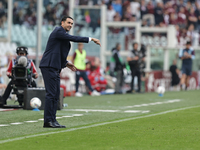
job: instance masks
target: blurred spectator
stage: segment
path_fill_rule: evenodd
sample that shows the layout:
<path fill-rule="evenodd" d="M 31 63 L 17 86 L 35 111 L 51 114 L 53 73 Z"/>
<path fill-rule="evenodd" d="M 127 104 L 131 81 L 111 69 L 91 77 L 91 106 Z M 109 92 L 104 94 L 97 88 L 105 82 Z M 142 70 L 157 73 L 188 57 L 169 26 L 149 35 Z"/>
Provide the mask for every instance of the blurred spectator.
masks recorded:
<path fill-rule="evenodd" d="M 197 18 L 195 14 L 195 11 L 193 7 L 191 7 L 189 11 L 188 21 L 188 25 L 193 24 L 195 29 L 195 27 L 196 27 L 198 19 L 197 21 Z"/>
<path fill-rule="evenodd" d="M 147 5 L 147 14 L 151 14 L 154 15 L 154 4 L 153 6 L 152 1 L 149 1 Z"/>
<path fill-rule="evenodd" d="M 18 2 L 14 2 L 13 11 L 13 24 L 20 24 L 20 26 L 23 22 L 22 14 L 23 16 L 23 14 L 18 4 Z"/>
<path fill-rule="evenodd" d="M 5 9 L 1 1 L 0 3 L 0 19 L 5 13 Z"/>
<path fill-rule="evenodd" d="M 8 7 L 8 0 L 1 0 L 2 4 L 6 10 Z"/>
<path fill-rule="evenodd" d="M 0 2 L 0 28 L 3 28 L 4 27 L 4 23 L 6 19 L 6 15 L 5 17 L 6 14 L 5 9 L 2 2 Z"/>
<path fill-rule="evenodd" d="M 192 5 L 190 1 L 187 1 L 186 5 L 185 10 L 186 15 L 189 15 L 189 12 L 192 7 Z"/>
<path fill-rule="evenodd" d="M 29 6 L 26 10 L 26 15 L 28 16 L 30 16 L 34 13 L 32 12 L 36 12 L 36 3 L 32 2 L 31 3 L 30 1 Z"/>
<path fill-rule="evenodd" d="M 123 19 L 126 19 L 126 21 L 133 21 L 132 18 L 133 17 L 135 17 L 135 15 L 132 15 L 131 6 L 129 5 L 128 4 L 125 8 L 124 14 L 123 15 Z M 136 20 L 135 19 L 135 21 L 136 21 Z"/>
<path fill-rule="evenodd" d="M 69 15 L 69 6 L 68 1 L 61 1 L 63 2 L 59 4 L 62 4 L 62 6 L 64 9 L 62 13 L 63 16 L 68 15 Z M 57 21 L 60 22 L 60 21 L 61 20 Z M 59 16 L 58 18 L 60 18 Z"/>
<path fill-rule="evenodd" d="M 94 65 L 91 65 L 90 71 L 88 73 L 88 77 L 90 81 L 92 88 L 99 92 L 100 92 L 105 90 L 107 86 L 107 81 L 104 76 L 104 72 L 102 68 L 101 67 L 100 59 L 97 57 L 96 56 L 93 64 Z"/>
<path fill-rule="evenodd" d="M 91 20 L 90 24 L 89 24 L 92 29 L 93 34 L 95 32 L 97 27 L 100 27 L 100 17 L 99 19 L 100 15 L 99 13 L 100 13 L 97 9 L 93 9 L 91 10 L 90 11 L 90 15 L 89 13 Z"/>
<path fill-rule="evenodd" d="M 196 7 L 195 14 L 197 18 L 197 30 L 199 30 L 200 28 L 200 4 L 197 2 L 195 3 Z"/>
<path fill-rule="evenodd" d="M 126 92 L 130 93 L 134 92 L 134 85 L 135 87 L 134 81 L 136 75 L 138 81 L 137 84 L 138 82 L 138 87 L 137 92 L 141 92 L 141 77 L 142 73 L 141 69 L 141 65 L 144 61 L 145 57 L 145 50 L 139 51 L 138 48 L 138 43 L 133 43 L 133 50 L 129 52 L 129 54 L 127 58 L 127 60 L 131 70 L 131 73 L 132 79 L 130 87 L 131 87 L 129 91 Z"/>
<path fill-rule="evenodd" d="M 110 65 L 109 61 L 106 65 L 106 68 L 104 72 L 105 72 L 103 75 L 106 80 L 107 80 L 107 84 L 108 88 L 110 88 L 114 89 L 115 87 L 114 79 L 117 79 L 113 77 L 110 75 Z"/>
<path fill-rule="evenodd" d="M 194 30 L 194 25 L 192 24 L 190 24 L 187 31 L 186 38 L 187 41 L 192 41 L 192 43 L 195 39 L 195 36 L 196 32 Z"/>
<path fill-rule="evenodd" d="M 121 29 L 120 27 L 109 27 L 109 29 L 110 29 L 112 33 L 116 34 L 120 33 Z M 120 15 L 118 14 L 120 13 L 116 13 L 114 17 L 114 20 L 112 21 L 120 21 L 121 19 Z"/>
<path fill-rule="evenodd" d="M 176 17 L 175 13 L 171 13 L 170 16 L 169 20 L 169 24 L 174 25 L 178 24 L 178 21 Z"/>
<path fill-rule="evenodd" d="M 189 85 L 189 81 L 192 73 L 192 64 L 193 60 L 195 57 L 195 53 L 193 49 L 191 47 L 191 42 L 187 42 L 186 44 L 186 48 L 184 49 L 180 49 L 179 53 L 179 57 L 182 61 L 182 71 L 181 84 L 180 82 L 181 86 L 181 90 L 183 89 L 183 85 L 185 85 L 185 89 L 186 91 Z"/>
<path fill-rule="evenodd" d="M 98 96 L 101 94 L 99 93 L 91 87 L 91 84 L 86 73 L 86 66 L 85 62 L 86 56 L 86 52 L 83 48 L 83 43 L 78 43 L 78 49 L 76 49 L 73 56 L 73 60 L 72 61 L 74 65 L 75 65 L 77 69 L 76 74 L 76 91 L 75 96 L 80 97 L 84 96 L 78 91 L 79 85 L 79 81 L 81 76 L 84 80 L 86 85 L 89 89 L 91 91 L 91 95 L 94 96 Z"/>
<path fill-rule="evenodd" d="M 51 4 L 48 4 L 46 7 L 46 11 L 44 15 L 44 18 L 47 19 L 48 22 L 51 21 L 53 22 L 53 25 L 55 25 L 55 21 L 53 17 L 54 17 L 53 14 L 53 10 Z"/>
<path fill-rule="evenodd" d="M 186 8 L 183 0 L 179 0 L 177 4 L 178 11 L 180 11 L 180 8 L 183 7 L 185 12 Z"/>
<path fill-rule="evenodd" d="M 114 17 L 116 13 L 116 11 L 114 10 L 112 5 L 110 4 L 108 5 L 107 14 L 107 21 L 113 21 Z"/>
<path fill-rule="evenodd" d="M 137 21 L 140 17 L 140 5 L 139 0 L 134 0 L 136 1 L 132 1 L 130 4 L 131 9 L 132 13 L 132 15 L 136 17 L 136 19 Z"/>
<path fill-rule="evenodd" d="M 177 42 L 180 43 L 180 38 L 181 32 L 180 34 L 180 29 L 179 25 L 177 25 L 175 26 L 176 30 L 176 34 Z"/>
<path fill-rule="evenodd" d="M 140 9 L 141 13 L 141 18 L 143 22 L 143 23 L 147 24 L 149 24 L 149 26 L 154 26 L 155 24 L 155 20 L 154 16 L 147 8 L 145 2 L 145 0 L 142 0 L 141 3 Z M 144 24 L 142 25 L 145 26 Z M 150 23 L 147 23 L 148 22 Z"/>
<path fill-rule="evenodd" d="M 115 75 L 117 79 L 116 83 L 115 84 L 115 94 L 122 94 L 122 91 L 123 81 L 124 83 L 123 78 L 123 68 L 124 66 L 122 62 L 122 58 L 119 53 L 120 49 L 121 51 L 121 47 L 120 43 L 117 43 L 115 48 L 112 51 L 112 60 L 114 64 L 114 67 Z"/>
<path fill-rule="evenodd" d="M 178 84 L 179 86 L 180 80 L 179 75 L 180 71 L 177 67 L 177 61 L 175 60 L 173 60 L 173 64 L 171 65 L 169 71 L 170 69 L 171 75 L 171 84 L 172 88 L 176 88 L 177 89 Z"/>
<path fill-rule="evenodd" d="M 168 13 L 170 16 L 171 13 L 175 13 L 175 10 L 173 6 L 173 1 L 169 1 L 165 4 L 164 9 L 164 11 Z"/>
<path fill-rule="evenodd" d="M 178 15 L 178 19 L 177 17 L 178 21 L 178 25 L 182 28 L 185 28 L 187 24 L 187 16 L 186 16 L 184 7 L 180 7 L 179 10 Z"/>
<path fill-rule="evenodd" d="M 142 20 L 143 16 L 143 15 L 147 14 L 147 8 L 145 2 L 145 0 L 141 0 L 140 8 L 141 18 Z"/>
<path fill-rule="evenodd" d="M 158 2 L 156 7 L 155 8 L 154 12 L 155 18 L 155 24 L 156 26 L 160 26 L 161 25 L 159 24 L 164 22 L 163 11 L 163 4 L 160 2 Z"/>
<path fill-rule="evenodd" d="M 185 45 L 185 44 L 187 40 L 186 36 L 187 34 L 187 29 L 186 28 L 182 28 L 181 30 L 180 28 L 179 37 L 180 35 L 179 42 L 180 40 L 179 45 Z"/>
<path fill-rule="evenodd" d="M 31 12 L 33 13 L 29 16 L 27 16 L 26 21 L 25 20 L 24 25 L 28 27 L 28 28 L 32 28 L 33 30 L 33 28 L 36 24 L 37 19 L 36 16 L 36 12 Z"/>
<path fill-rule="evenodd" d="M 115 0 L 112 4 L 113 8 L 120 16 L 121 18 L 122 14 L 122 1 L 120 0 Z"/>
<path fill-rule="evenodd" d="M 88 5 L 89 0 L 79 0 L 79 5 Z"/>

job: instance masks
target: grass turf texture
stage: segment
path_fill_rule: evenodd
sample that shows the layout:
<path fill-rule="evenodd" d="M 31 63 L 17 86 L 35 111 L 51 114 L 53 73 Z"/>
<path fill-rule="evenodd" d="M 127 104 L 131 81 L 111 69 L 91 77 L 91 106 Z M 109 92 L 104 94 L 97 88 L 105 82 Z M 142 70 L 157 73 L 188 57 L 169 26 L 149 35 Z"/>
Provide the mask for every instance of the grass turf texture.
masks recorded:
<path fill-rule="evenodd" d="M 200 131 L 199 122 L 200 108 L 194 108 L 192 109 L 184 110 L 161 115 L 122 122 L 84 129 L 68 132 L 37 137 L 11 142 L 0 144 L 0 149 L 18 149 L 35 149 L 33 148 L 42 149 L 92 149 L 200 149 L 199 138 L 200 140 Z M 90 124 L 96 124 L 96 123 L 127 118 L 147 115 L 178 108 L 182 108 L 190 106 L 200 105 L 199 96 L 200 96 L 199 91 L 188 91 L 186 92 L 168 92 L 162 97 L 158 97 L 156 93 L 138 94 L 116 95 L 112 95 L 97 97 L 92 97 L 86 96 L 82 98 L 68 97 L 64 100 L 70 106 L 66 109 L 80 108 L 120 110 L 150 110 L 150 113 L 146 114 L 138 113 L 123 113 L 123 111 L 114 113 L 96 112 L 75 112 L 63 110 L 62 111 L 58 111 L 57 116 L 70 115 L 77 113 L 85 114 L 81 117 L 65 118 L 59 120 L 59 122 L 67 126 L 67 128 L 78 127 Z M 42 121 L 35 123 L 26 123 L 22 125 L 12 125 L 8 127 L 0 127 L 0 138 L 1 140 L 20 136 L 47 132 L 60 131 L 64 129 L 42 129 Z M 36 120 L 42 118 L 42 111 L 37 112 L 22 110 L 17 111 L 1 112 L 1 117 L 0 124 L 7 124 L 13 122 L 21 122 L 29 120 Z M 130 106 L 138 104 L 150 103 L 154 102 L 171 100 L 173 99 L 181 99 L 181 102 L 165 104 L 128 109 L 123 106 Z"/>

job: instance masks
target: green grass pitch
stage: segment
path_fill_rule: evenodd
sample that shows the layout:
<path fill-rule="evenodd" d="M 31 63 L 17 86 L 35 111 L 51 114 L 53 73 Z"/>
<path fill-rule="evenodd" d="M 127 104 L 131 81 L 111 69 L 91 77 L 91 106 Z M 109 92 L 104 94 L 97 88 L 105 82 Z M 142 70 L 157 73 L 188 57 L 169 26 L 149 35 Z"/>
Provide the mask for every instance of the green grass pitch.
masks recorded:
<path fill-rule="evenodd" d="M 119 150 L 123 149 L 146 150 L 196 150 L 200 149 L 200 94 L 198 90 L 192 91 L 166 92 L 163 97 L 159 97 L 156 93 L 132 94 L 118 95 L 105 95 L 97 97 L 85 96 L 81 98 L 73 97 L 66 97 L 63 102 L 69 105 L 62 110 L 57 112 L 58 121 L 68 128 L 62 129 L 51 129 L 43 128 L 43 120 L 39 120 L 43 118 L 43 111 L 38 112 L 25 110 L 20 110 L 0 112 L 0 150 L 20 150 L 35 149 L 39 150 L 52 149 L 60 150 L 67 149 L 84 149 L 88 150 L 99 149 L 114 149 Z"/>

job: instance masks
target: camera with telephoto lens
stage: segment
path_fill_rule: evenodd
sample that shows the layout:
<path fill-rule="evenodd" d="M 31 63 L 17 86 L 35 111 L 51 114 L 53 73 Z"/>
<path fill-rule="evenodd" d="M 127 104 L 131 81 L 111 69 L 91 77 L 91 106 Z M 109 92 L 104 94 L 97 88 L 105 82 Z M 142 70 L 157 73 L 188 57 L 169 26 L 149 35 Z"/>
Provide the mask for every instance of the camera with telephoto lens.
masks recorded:
<path fill-rule="evenodd" d="M 13 68 L 12 69 L 12 76 L 10 76 L 11 80 L 11 85 L 13 90 L 12 94 L 16 94 L 17 96 L 17 100 L 19 103 L 19 105 L 21 105 L 23 104 L 24 90 L 29 87 L 31 87 L 32 77 L 34 77 L 32 72 L 32 68 L 27 68 L 28 64 L 28 60 L 26 56 L 18 56 L 16 60 L 15 59 L 15 64 Z"/>

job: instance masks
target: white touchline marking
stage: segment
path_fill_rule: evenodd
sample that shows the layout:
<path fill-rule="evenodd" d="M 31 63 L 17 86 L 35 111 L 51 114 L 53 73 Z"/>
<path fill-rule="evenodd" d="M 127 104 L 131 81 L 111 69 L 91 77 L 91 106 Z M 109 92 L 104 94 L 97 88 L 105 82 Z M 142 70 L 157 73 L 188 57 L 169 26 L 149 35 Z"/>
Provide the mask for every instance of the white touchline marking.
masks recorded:
<path fill-rule="evenodd" d="M 0 111 L 10 111 L 15 109 L 0 109 Z"/>
<path fill-rule="evenodd" d="M 61 116 L 64 117 L 74 117 L 72 116 Z"/>
<path fill-rule="evenodd" d="M 194 106 L 182 108 L 170 110 L 154 114 L 150 114 L 145 116 L 141 116 L 130 118 L 123 119 L 114 121 L 99 123 L 91 125 L 79 127 L 78 128 L 74 128 L 58 131 L 51 132 L 38 134 L 25 136 L 11 139 L 3 140 L 0 141 L 0 144 L 9 142 L 21 140 L 25 139 L 30 138 L 41 136 L 54 134 L 73 131 L 84 129 L 87 129 L 88 128 L 100 126 L 109 124 L 122 122 L 127 121 L 138 119 L 146 118 L 160 115 L 169 113 L 178 111 L 183 110 L 194 108 L 200 107 L 200 105 L 198 106 Z"/>
<path fill-rule="evenodd" d="M 83 116 L 83 114 L 73 114 L 73 116 Z"/>
<path fill-rule="evenodd" d="M 18 122 L 14 123 L 10 123 L 11 125 L 15 125 L 24 124 L 22 122 Z"/>
<path fill-rule="evenodd" d="M 100 110 L 86 109 L 64 109 L 64 111 L 78 111 L 91 112 L 117 112 L 120 110 Z"/>
<path fill-rule="evenodd" d="M 61 119 L 63 117 L 56 117 L 56 119 Z"/>
<path fill-rule="evenodd" d="M 56 119 L 60 119 L 64 117 L 67 118 L 68 117 L 79 116 L 83 116 L 83 114 L 75 114 L 72 116 L 68 116 L 56 117 Z M 36 120 L 24 121 L 24 123 L 30 123 L 38 122 L 38 120 L 42 121 L 45 119 L 40 119 Z M 18 125 L 23 124 L 23 122 L 18 122 L 14 123 L 9 123 L 12 125 Z M 0 127 L 8 126 L 10 125 L 0 124 Z"/>
<path fill-rule="evenodd" d="M 146 111 L 142 111 L 142 113 L 149 113 L 151 111 L 148 110 Z"/>
<path fill-rule="evenodd" d="M 142 111 L 140 110 L 128 110 L 123 112 L 130 113 L 137 113 Z"/>
<path fill-rule="evenodd" d="M 100 110 L 86 109 L 65 109 L 65 111 L 78 111 L 91 112 L 118 112 L 131 113 L 138 113 L 143 111 L 141 110 L 128 110 L 124 111 L 118 110 Z M 72 115 L 75 116 L 80 116 L 78 115 L 74 114 L 76 115 Z M 150 111 L 148 110 L 147 110 L 148 112 Z"/>
<path fill-rule="evenodd" d="M 130 106 L 126 106 L 124 107 L 125 109 L 128 108 L 140 107 L 144 106 L 157 105 L 162 104 L 173 103 L 182 101 L 179 99 L 173 99 L 175 100 L 171 100 L 160 102 L 156 102 L 147 104 L 143 104 Z"/>
<path fill-rule="evenodd" d="M 149 104 L 141 104 L 141 106 L 149 106 Z"/>
<path fill-rule="evenodd" d="M 25 121 L 23 122 L 30 123 L 39 122 L 37 120 L 33 120 L 31 121 Z"/>
<path fill-rule="evenodd" d="M 86 109 L 65 109 L 65 111 L 78 111 L 91 112 L 118 112 L 131 113 L 138 113 L 143 111 L 141 110 L 128 110 L 124 111 L 118 110 L 100 110 Z M 80 116 L 78 115 L 74 114 L 76 115 L 72 115 L 75 116 Z M 148 110 L 147 110 L 148 112 L 150 111 Z"/>
<path fill-rule="evenodd" d="M 0 124 L 0 127 L 9 126 L 8 124 Z"/>

